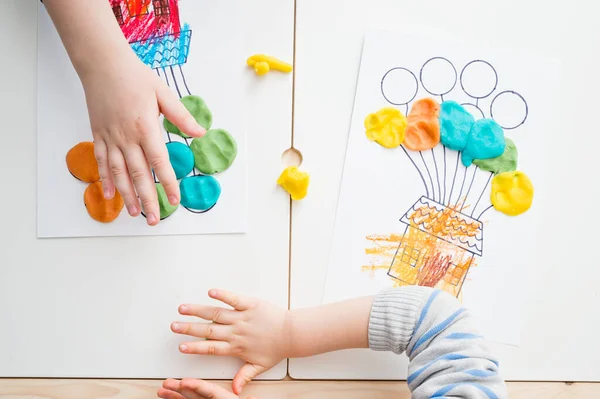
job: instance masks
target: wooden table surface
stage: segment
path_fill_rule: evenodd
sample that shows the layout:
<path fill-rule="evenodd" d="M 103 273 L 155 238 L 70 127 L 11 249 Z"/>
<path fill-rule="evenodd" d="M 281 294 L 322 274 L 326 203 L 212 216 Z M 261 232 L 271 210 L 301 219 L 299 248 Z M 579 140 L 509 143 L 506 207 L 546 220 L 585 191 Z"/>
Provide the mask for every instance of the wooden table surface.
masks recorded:
<path fill-rule="evenodd" d="M 28 398 L 33 399 L 97 399 L 103 398 L 118 399 L 138 399 L 154 397 L 162 381 L 156 380 L 62 380 L 40 379 L 33 380 L 25 379 L 0 379 L 0 399 Z M 250 394 L 257 395 L 262 399 L 381 399 L 388 398 L 407 399 L 411 396 L 404 382 L 299 381 L 298 381 L 287 380 L 278 382 L 253 382 L 245 392 L 243 398 Z M 509 395 L 511 399 L 540 398 L 549 399 L 570 398 L 568 399 L 597 398 L 600 394 L 600 384 L 592 383 L 520 383 L 509 383 Z M 225 387 L 229 382 L 217 382 Z"/>

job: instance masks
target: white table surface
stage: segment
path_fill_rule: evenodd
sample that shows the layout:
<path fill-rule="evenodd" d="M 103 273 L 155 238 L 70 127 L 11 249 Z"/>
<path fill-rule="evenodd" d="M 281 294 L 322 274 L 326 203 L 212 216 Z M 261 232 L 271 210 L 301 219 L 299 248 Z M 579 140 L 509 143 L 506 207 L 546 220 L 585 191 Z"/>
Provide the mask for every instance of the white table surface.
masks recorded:
<path fill-rule="evenodd" d="M 598 134 L 593 126 L 600 83 L 598 48 L 600 32 L 597 27 L 598 4 L 591 1 L 566 2 L 513 0 L 498 2 L 484 2 L 473 0 L 402 2 L 394 0 L 303 0 L 298 2 L 297 12 L 295 124 L 294 129 L 295 145 L 304 155 L 303 168 L 312 174 L 309 197 L 294 205 L 292 226 L 291 307 L 296 308 L 321 304 L 349 127 L 351 117 L 364 33 L 370 28 L 410 32 L 425 30 L 455 39 L 475 37 L 496 47 L 518 47 L 559 59 L 562 63 L 563 87 L 556 86 L 556 96 L 562 100 L 562 114 L 554 116 L 562 128 L 562 135 L 548 139 L 564 141 L 565 150 L 550 167 L 561 179 L 554 196 L 539 200 L 553 201 L 557 209 L 573 208 L 579 217 L 548 217 L 543 224 L 532 229 L 532 234 L 545 234 L 548 239 L 548 251 L 539 255 L 539 263 L 530 266 L 538 277 L 531 284 L 531 295 L 524 305 L 525 316 L 519 348 L 493 345 L 505 378 L 515 380 L 600 381 L 600 371 L 596 359 L 600 344 L 594 333 L 600 326 L 600 313 L 594 310 L 599 298 L 597 286 L 600 276 L 599 263 L 595 256 L 596 238 L 595 227 L 600 221 L 596 208 L 600 195 L 597 176 L 593 176 L 597 163 Z M 389 379 L 406 378 L 406 359 L 389 354 L 377 354 L 365 350 L 340 352 L 306 359 L 290 360 L 289 373 L 294 379 Z M 566 274 L 559 269 L 566 263 L 571 265 L 574 273 Z"/>
<path fill-rule="evenodd" d="M 150 378 L 179 377 L 232 378 L 241 362 L 226 358 L 187 357 L 178 353 L 177 346 L 183 340 L 170 332 L 170 322 L 176 320 L 178 305 L 185 302 L 207 303 L 207 289 L 219 287 L 262 297 L 282 306 L 288 306 L 289 197 L 275 186 L 281 168 L 281 153 L 289 147 L 291 131 L 292 75 L 273 74 L 259 81 L 250 74 L 241 92 L 246 98 L 247 114 L 249 206 L 248 233 L 244 235 L 187 236 L 71 239 L 36 239 L 36 71 L 37 1 L 3 0 L 0 16 L 0 43 L 4 56 L 0 66 L 0 108 L 3 124 L 0 164 L 3 180 L 0 198 L 0 209 L 4 209 L 0 233 L 0 377 L 107 377 Z M 243 26 L 232 26 L 244 35 L 246 54 L 267 53 L 292 61 L 294 8 L 293 0 L 256 0 L 245 4 Z M 283 362 L 262 377 L 266 379 L 281 379 L 287 372 Z"/>

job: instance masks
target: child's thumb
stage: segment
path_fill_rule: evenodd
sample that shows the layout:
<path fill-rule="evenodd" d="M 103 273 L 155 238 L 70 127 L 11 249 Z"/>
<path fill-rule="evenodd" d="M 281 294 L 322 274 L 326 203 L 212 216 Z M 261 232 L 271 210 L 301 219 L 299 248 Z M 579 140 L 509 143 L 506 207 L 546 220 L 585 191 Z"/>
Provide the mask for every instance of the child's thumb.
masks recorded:
<path fill-rule="evenodd" d="M 260 366 L 247 363 L 242 366 L 235 376 L 233 380 L 232 385 L 233 390 L 236 395 L 240 395 L 241 392 L 245 385 L 251 381 L 260 374 L 264 372 L 266 368 Z"/>
<path fill-rule="evenodd" d="M 186 108 L 183 104 L 171 90 L 167 88 L 158 96 L 160 110 L 167 119 L 184 133 L 191 137 L 201 137 L 206 133 L 206 129 L 199 125 L 195 119 Z"/>

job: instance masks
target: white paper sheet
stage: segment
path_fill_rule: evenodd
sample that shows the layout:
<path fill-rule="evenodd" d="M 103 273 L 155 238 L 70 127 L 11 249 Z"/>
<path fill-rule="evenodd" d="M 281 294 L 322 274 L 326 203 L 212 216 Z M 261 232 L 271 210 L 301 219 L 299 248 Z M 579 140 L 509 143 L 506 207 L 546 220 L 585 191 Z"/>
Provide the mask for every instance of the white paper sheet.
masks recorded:
<path fill-rule="evenodd" d="M 214 208 L 203 214 L 195 214 L 182 207 L 155 227 L 147 227 L 144 217 L 130 218 L 125 209 L 114 222 L 107 224 L 98 223 L 89 217 L 83 202 L 83 195 L 87 184 L 77 181 L 67 170 L 65 159 L 68 150 L 81 141 L 92 141 L 87 110 L 83 90 L 53 25 L 43 5 L 39 7 L 38 92 L 38 203 L 37 207 L 38 237 L 71 237 L 227 233 L 243 233 L 246 229 L 247 201 L 246 162 L 246 137 L 243 108 L 245 89 L 244 74 L 248 73 L 244 63 L 245 55 L 241 53 L 242 38 L 237 30 L 230 29 L 230 24 L 239 25 L 239 1 L 215 2 L 204 0 L 181 0 L 179 4 L 182 30 L 191 29 L 190 49 L 187 60 L 183 65 L 155 69 L 176 93 L 199 95 L 206 101 L 213 115 L 213 128 L 225 128 L 236 140 L 238 147 L 237 157 L 229 170 L 214 175 L 222 187 L 222 194 Z M 171 134 L 171 140 L 184 142 L 178 136 Z"/>
<path fill-rule="evenodd" d="M 401 220 L 406 213 L 423 206 L 432 207 L 440 211 L 455 208 L 459 199 L 468 196 L 461 213 L 456 215 L 465 222 L 480 224 L 474 241 L 462 246 L 459 241 L 439 242 L 442 247 L 452 247 L 455 254 L 461 254 L 458 264 L 470 266 L 467 273 L 457 273 L 458 279 L 448 278 L 445 289 L 453 292 L 476 317 L 482 331 L 489 340 L 514 345 L 519 343 L 520 304 L 527 300 L 526 285 L 530 283 L 526 265 L 535 258 L 527 242 L 534 239 L 535 220 L 544 215 L 543 196 L 552 180 L 544 171 L 544 127 L 554 116 L 551 100 L 559 81 L 559 66 L 555 62 L 512 51 L 495 50 L 473 43 L 448 43 L 443 40 L 378 31 L 366 35 L 357 88 L 323 301 L 331 302 L 357 296 L 374 294 L 383 288 L 416 282 L 395 272 L 390 266 L 399 262 L 404 254 L 406 263 L 411 264 L 410 253 L 404 251 L 405 244 L 396 252 L 409 225 Z M 492 209 L 484 212 L 490 205 L 490 173 L 457 163 L 458 152 L 446 149 L 440 144 L 431 151 L 405 153 L 402 148 L 386 149 L 365 138 L 364 118 L 385 106 L 395 106 L 405 114 L 414 101 L 424 97 L 470 104 L 465 106 L 477 119 L 493 117 L 505 130 L 505 136 L 514 139 L 519 152 L 519 168 L 530 177 L 536 189 L 533 207 L 526 213 L 517 217 L 508 217 Z M 368 240 L 368 236 L 382 236 L 378 241 Z"/>

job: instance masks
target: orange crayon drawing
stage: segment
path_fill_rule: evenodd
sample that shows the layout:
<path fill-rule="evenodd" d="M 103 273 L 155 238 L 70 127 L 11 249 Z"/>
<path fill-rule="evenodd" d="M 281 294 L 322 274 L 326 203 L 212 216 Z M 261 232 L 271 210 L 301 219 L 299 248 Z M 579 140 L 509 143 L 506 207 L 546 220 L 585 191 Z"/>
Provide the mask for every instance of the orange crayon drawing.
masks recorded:
<path fill-rule="evenodd" d="M 363 266 L 361 270 L 373 273 L 378 270 L 387 270 L 387 274 L 393 279 L 394 286 L 415 285 L 433 287 L 443 290 L 455 296 L 459 295 L 470 268 L 474 266 L 474 257 L 483 255 L 483 223 L 461 212 L 423 196 L 399 220 L 406 225 L 404 233 L 400 235 L 393 234 L 388 236 L 374 235 L 366 237 L 373 244 L 365 253 L 372 256 L 372 264 Z"/>

